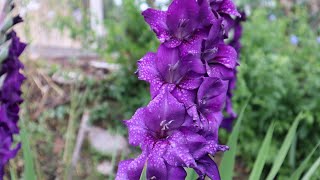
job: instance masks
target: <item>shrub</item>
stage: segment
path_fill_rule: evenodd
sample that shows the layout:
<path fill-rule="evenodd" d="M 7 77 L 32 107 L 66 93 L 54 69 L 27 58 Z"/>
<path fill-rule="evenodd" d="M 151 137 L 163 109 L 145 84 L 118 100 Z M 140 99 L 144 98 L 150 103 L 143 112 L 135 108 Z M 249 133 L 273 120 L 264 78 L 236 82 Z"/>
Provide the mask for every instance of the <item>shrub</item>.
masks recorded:
<path fill-rule="evenodd" d="M 283 15 L 280 11 L 274 11 L 275 19 L 269 19 L 270 10 L 259 8 L 255 9 L 244 25 L 243 49 L 241 55 L 241 64 L 239 68 L 238 82 L 234 97 L 235 109 L 239 110 L 240 106 L 246 98 L 252 94 L 252 99 L 248 105 L 244 118 L 242 133 L 240 133 L 240 150 L 242 158 L 251 166 L 258 152 L 260 142 L 267 130 L 267 128 L 273 120 L 278 122 L 274 134 L 275 140 L 271 148 L 273 153 L 269 153 L 269 161 L 281 144 L 281 140 L 285 136 L 286 132 L 292 124 L 294 119 L 300 111 L 304 111 L 307 116 L 303 121 L 297 133 L 297 137 L 289 156 L 289 161 L 286 161 L 287 172 L 290 172 L 295 166 L 295 159 L 300 160 L 305 157 L 320 139 L 320 134 L 317 132 L 320 127 L 320 94 L 318 93 L 320 89 L 320 51 L 315 49 L 319 46 L 316 39 L 316 33 L 313 32 L 308 22 L 308 15 L 306 9 L 295 7 L 295 15 L 287 16 Z M 293 37 L 299 42 L 291 42 Z"/>

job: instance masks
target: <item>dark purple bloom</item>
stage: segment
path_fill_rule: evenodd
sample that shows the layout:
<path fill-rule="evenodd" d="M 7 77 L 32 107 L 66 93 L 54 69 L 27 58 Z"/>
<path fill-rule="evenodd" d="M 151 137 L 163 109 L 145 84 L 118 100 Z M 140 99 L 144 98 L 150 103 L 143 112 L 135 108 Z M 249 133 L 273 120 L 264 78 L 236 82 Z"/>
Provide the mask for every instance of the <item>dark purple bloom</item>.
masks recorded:
<path fill-rule="evenodd" d="M 147 160 L 147 175 L 148 179 L 154 176 L 157 179 L 168 179 L 169 172 L 174 171 L 180 171 L 182 175 L 185 173 L 182 167 L 178 168 L 176 163 L 186 166 L 195 166 L 195 161 L 189 152 L 188 147 L 185 141 L 177 141 L 177 137 L 183 138 L 179 132 L 179 130 L 188 119 L 184 105 L 176 100 L 167 89 L 162 89 L 158 96 L 151 101 L 148 106 L 137 110 L 132 119 L 125 121 L 126 124 L 129 130 L 129 140 L 130 144 L 142 147 L 143 153 L 138 158 L 129 162 L 123 162 L 123 167 L 119 168 L 127 168 L 127 171 L 122 172 L 118 171 L 117 179 L 122 179 L 119 177 L 127 177 L 123 179 L 139 179 L 141 172 Z"/>
<path fill-rule="evenodd" d="M 237 10 L 235 4 L 231 1 L 233 0 L 210 0 L 210 4 L 213 11 L 215 11 L 221 15 L 223 14 L 237 16 L 241 16 L 239 12 Z"/>
<path fill-rule="evenodd" d="M 163 43 L 168 47 L 173 48 L 179 46 L 182 42 L 191 40 L 200 30 L 210 25 L 213 20 L 214 22 L 214 17 L 211 11 L 207 7 L 209 6 L 205 3 L 201 3 L 200 6 L 196 0 L 190 0 L 186 1 L 182 0 L 173 0 L 169 7 L 167 11 L 163 11 L 152 9 L 148 9 L 141 14 L 144 16 L 146 22 L 150 25 L 151 29 L 155 32 L 161 43 Z"/>
<path fill-rule="evenodd" d="M 24 43 L 21 43 L 15 32 L 10 32 L 9 36 L 11 40 L 11 44 L 9 48 L 9 53 L 7 58 L 2 62 L 0 72 L 1 77 L 4 78 L 0 90 L 0 99 L 1 103 L 0 110 L 0 135 L 1 139 L 0 146 L 0 177 L 3 177 L 4 173 L 4 167 L 9 160 L 15 156 L 20 147 L 20 144 L 15 148 L 11 148 L 13 141 L 13 135 L 19 133 L 18 123 L 19 117 L 19 106 L 22 102 L 21 93 L 21 86 L 25 78 L 20 72 L 23 67 L 22 63 L 18 59 L 21 54 L 26 46 Z"/>
<path fill-rule="evenodd" d="M 1 138 L 0 145 L 0 180 L 4 175 L 4 168 L 7 163 L 10 159 L 15 157 L 17 153 L 20 148 L 20 144 L 17 145 L 17 147 L 13 148 L 12 147 L 13 138 L 11 133 L 7 130 L 5 126 L 1 125 L 0 126 L 0 140 Z M 1 117 L 5 116 L 4 112 L 3 107 L 0 107 L 0 115 Z"/>
<path fill-rule="evenodd" d="M 196 172 L 197 172 L 199 176 L 198 180 L 204 180 L 206 176 L 207 176 L 213 180 L 220 180 L 220 175 L 218 167 L 216 163 L 215 163 L 208 155 L 203 157 L 197 161 L 198 165 L 197 169 L 196 167 Z"/>
<path fill-rule="evenodd" d="M 193 90 L 197 89 L 200 85 L 202 81 L 202 76 L 205 72 L 205 68 L 198 55 L 189 55 L 182 57 L 180 55 L 179 49 L 175 48 L 168 48 L 164 45 L 160 45 L 157 54 L 153 53 L 149 53 L 142 58 L 142 59 L 138 61 L 138 69 L 139 79 L 144 80 L 150 83 L 150 91 L 153 98 L 158 95 L 160 90 L 165 87 L 169 86 L 170 90 L 181 102 L 186 102 L 193 99 L 194 95 Z"/>
<path fill-rule="evenodd" d="M 222 37 L 222 31 L 221 22 L 217 21 L 211 28 L 210 32 L 207 39 L 204 44 L 204 49 L 202 54 L 202 58 L 204 61 L 206 66 L 207 74 L 211 77 L 216 77 L 224 79 L 232 79 L 233 77 L 233 72 L 237 64 L 238 64 L 237 59 L 237 53 L 233 47 L 225 44 Z"/>
<path fill-rule="evenodd" d="M 188 113 L 192 116 L 194 121 L 196 122 L 196 126 L 201 129 L 205 129 L 205 131 L 213 132 L 217 133 L 217 131 L 223 118 L 222 111 L 225 103 L 226 93 L 228 86 L 228 81 L 224 81 L 218 78 L 206 77 L 198 90 L 196 104 L 188 109 Z"/>
<path fill-rule="evenodd" d="M 224 37 L 228 37 L 229 30 L 233 27 L 233 23 L 234 23 L 232 16 L 240 17 L 241 15 L 237 10 L 235 4 L 231 1 L 233 0 L 210 0 L 210 2 L 211 8 L 214 14 L 221 19 L 222 19 L 222 23 L 224 32 Z"/>

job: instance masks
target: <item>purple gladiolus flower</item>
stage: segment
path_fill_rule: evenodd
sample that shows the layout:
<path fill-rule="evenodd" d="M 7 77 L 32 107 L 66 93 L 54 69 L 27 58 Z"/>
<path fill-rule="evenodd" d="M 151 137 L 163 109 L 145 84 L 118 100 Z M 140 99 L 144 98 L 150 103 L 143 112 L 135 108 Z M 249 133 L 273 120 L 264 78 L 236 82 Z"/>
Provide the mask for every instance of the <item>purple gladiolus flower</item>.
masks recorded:
<path fill-rule="evenodd" d="M 240 15 L 231 0 L 173 0 L 167 11 L 148 9 L 142 13 L 146 21 L 157 36 L 161 43 L 157 51 L 148 53 L 138 61 L 138 78 L 150 84 L 151 101 L 148 105 L 137 110 L 131 119 L 124 122 L 128 128 L 130 145 L 141 147 L 142 153 L 137 158 L 123 161 L 119 163 L 116 180 L 134 180 L 139 179 L 145 167 L 147 179 L 164 179 L 181 180 L 186 178 L 185 167 L 192 168 L 198 173 L 200 180 L 208 177 L 212 179 L 220 179 L 219 171 L 216 164 L 212 158 L 218 151 L 227 151 L 229 147 L 218 144 L 218 130 L 224 121 L 223 112 L 224 106 L 229 114 L 232 110 L 230 90 L 235 87 L 235 67 L 239 65 L 237 52 L 241 48 L 239 41 L 242 31 L 239 21 Z M 224 40 L 228 35 L 231 28 L 235 28 L 234 42 L 227 45 Z"/>
<path fill-rule="evenodd" d="M 18 144 L 16 148 L 12 148 L 13 139 L 13 135 L 19 133 L 19 129 L 17 124 L 19 119 L 19 106 L 22 102 L 21 93 L 21 86 L 25 78 L 20 72 L 23 67 L 22 63 L 18 59 L 21 54 L 25 48 L 27 44 L 21 43 L 15 32 L 11 32 L 8 36 L 8 39 L 11 39 L 11 44 L 9 48 L 9 53 L 7 58 L 2 62 L 1 67 L 0 74 L 4 79 L 1 85 L 0 94 L 0 99 L 1 103 L 0 110 L 0 135 L 1 139 L 0 146 L 0 179 L 4 174 L 4 167 L 8 161 L 12 158 L 14 158 L 20 148 L 20 144 Z"/>
<path fill-rule="evenodd" d="M 194 95 L 193 91 L 199 87 L 202 81 L 202 77 L 205 72 L 205 68 L 200 59 L 199 56 L 194 55 L 190 55 L 183 57 L 179 56 L 180 52 L 177 48 L 168 48 L 164 45 L 160 45 L 157 54 L 153 53 L 149 53 L 142 58 L 142 59 L 138 61 L 138 69 L 139 79 L 144 80 L 150 83 L 150 87 L 151 95 L 153 98 L 158 95 L 162 88 L 166 88 L 168 86 L 173 95 L 177 98 L 182 102 L 186 104 L 193 99 Z"/>

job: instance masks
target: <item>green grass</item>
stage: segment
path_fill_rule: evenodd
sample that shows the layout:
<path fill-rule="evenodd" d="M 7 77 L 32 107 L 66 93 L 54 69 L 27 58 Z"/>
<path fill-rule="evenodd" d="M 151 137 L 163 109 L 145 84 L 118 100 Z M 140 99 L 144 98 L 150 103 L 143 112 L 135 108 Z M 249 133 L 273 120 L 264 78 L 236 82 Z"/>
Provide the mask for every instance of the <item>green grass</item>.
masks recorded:
<path fill-rule="evenodd" d="M 227 144 L 230 148 L 230 150 L 224 153 L 224 155 L 221 163 L 219 169 L 220 169 L 221 177 L 224 180 L 231 180 L 233 176 L 234 171 L 234 167 L 236 158 L 237 147 L 241 124 L 245 110 L 249 102 L 249 98 L 248 98 L 247 102 L 244 104 L 239 116 L 239 117 L 237 120 L 233 130 L 231 134 Z"/>

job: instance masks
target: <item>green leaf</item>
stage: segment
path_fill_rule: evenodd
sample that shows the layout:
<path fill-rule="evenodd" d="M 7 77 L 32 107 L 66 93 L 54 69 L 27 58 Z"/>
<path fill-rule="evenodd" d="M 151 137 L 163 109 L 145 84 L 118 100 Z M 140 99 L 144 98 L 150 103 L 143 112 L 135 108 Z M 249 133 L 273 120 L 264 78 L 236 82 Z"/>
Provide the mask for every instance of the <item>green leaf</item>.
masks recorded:
<path fill-rule="evenodd" d="M 293 180 L 299 180 L 301 175 L 302 175 L 302 174 L 306 169 L 308 165 L 308 163 L 310 160 L 315 151 L 317 150 L 320 144 L 320 141 L 316 146 L 311 152 L 305 159 L 298 168 L 299 169 L 296 169 L 294 173 L 291 175 L 290 179 Z"/>
<path fill-rule="evenodd" d="M 146 175 L 146 166 L 147 168 L 146 163 L 141 174 L 140 179 L 141 180 L 147 180 Z"/>
<path fill-rule="evenodd" d="M 193 180 L 197 179 L 197 175 L 195 171 L 193 169 L 189 168 L 186 169 L 187 173 L 186 180 Z"/>
<path fill-rule="evenodd" d="M 11 167 L 10 170 L 10 176 L 11 180 L 17 180 L 17 177 L 15 168 Z"/>
<path fill-rule="evenodd" d="M 307 180 L 311 179 L 312 176 L 317 170 L 320 165 L 320 156 L 313 164 L 307 172 L 303 177 L 302 180 Z"/>
<path fill-rule="evenodd" d="M 11 44 L 11 41 L 6 41 L 5 43 L 1 44 L 0 49 L 0 63 L 8 57 L 9 52 L 9 48 Z"/>
<path fill-rule="evenodd" d="M 230 148 L 230 150 L 224 153 L 220 166 L 220 171 L 221 179 L 226 180 L 231 180 L 233 176 L 233 173 L 236 155 L 237 145 L 237 143 L 239 135 L 240 128 L 243 117 L 244 112 L 248 104 L 249 100 L 249 97 L 247 101 L 241 111 L 239 117 L 236 122 L 235 126 L 231 134 L 227 144 Z"/>
<path fill-rule="evenodd" d="M 273 180 L 277 174 L 286 156 L 291 145 L 296 134 L 296 131 L 299 123 L 303 116 L 303 114 L 301 113 L 299 113 L 294 122 L 290 128 L 285 138 L 281 147 L 276 156 L 271 169 L 268 176 L 267 175 L 267 180 Z"/>
<path fill-rule="evenodd" d="M 260 179 L 261 174 L 267 158 L 266 154 L 270 153 L 269 152 L 270 146 L 272 139 L 274 128 L 274 123 L 272 123 L 269 128 L 263 142 L 258 154 L 257 158 L 254 165 L 250 175 L 249 180 L 255 180 Z"/>
<path fill-rule="evenodd" d="M 29 136 L 26 130 L 23 119 L 21 119 L 22 124 L 21 129 L 21 133 L 20 137 L 22 142 L 22 147 L 24 163 L 24 179 L 31 180 L 36 180 L 36 173 L 34 168 L 33 155 L 31 151 Z"/>

